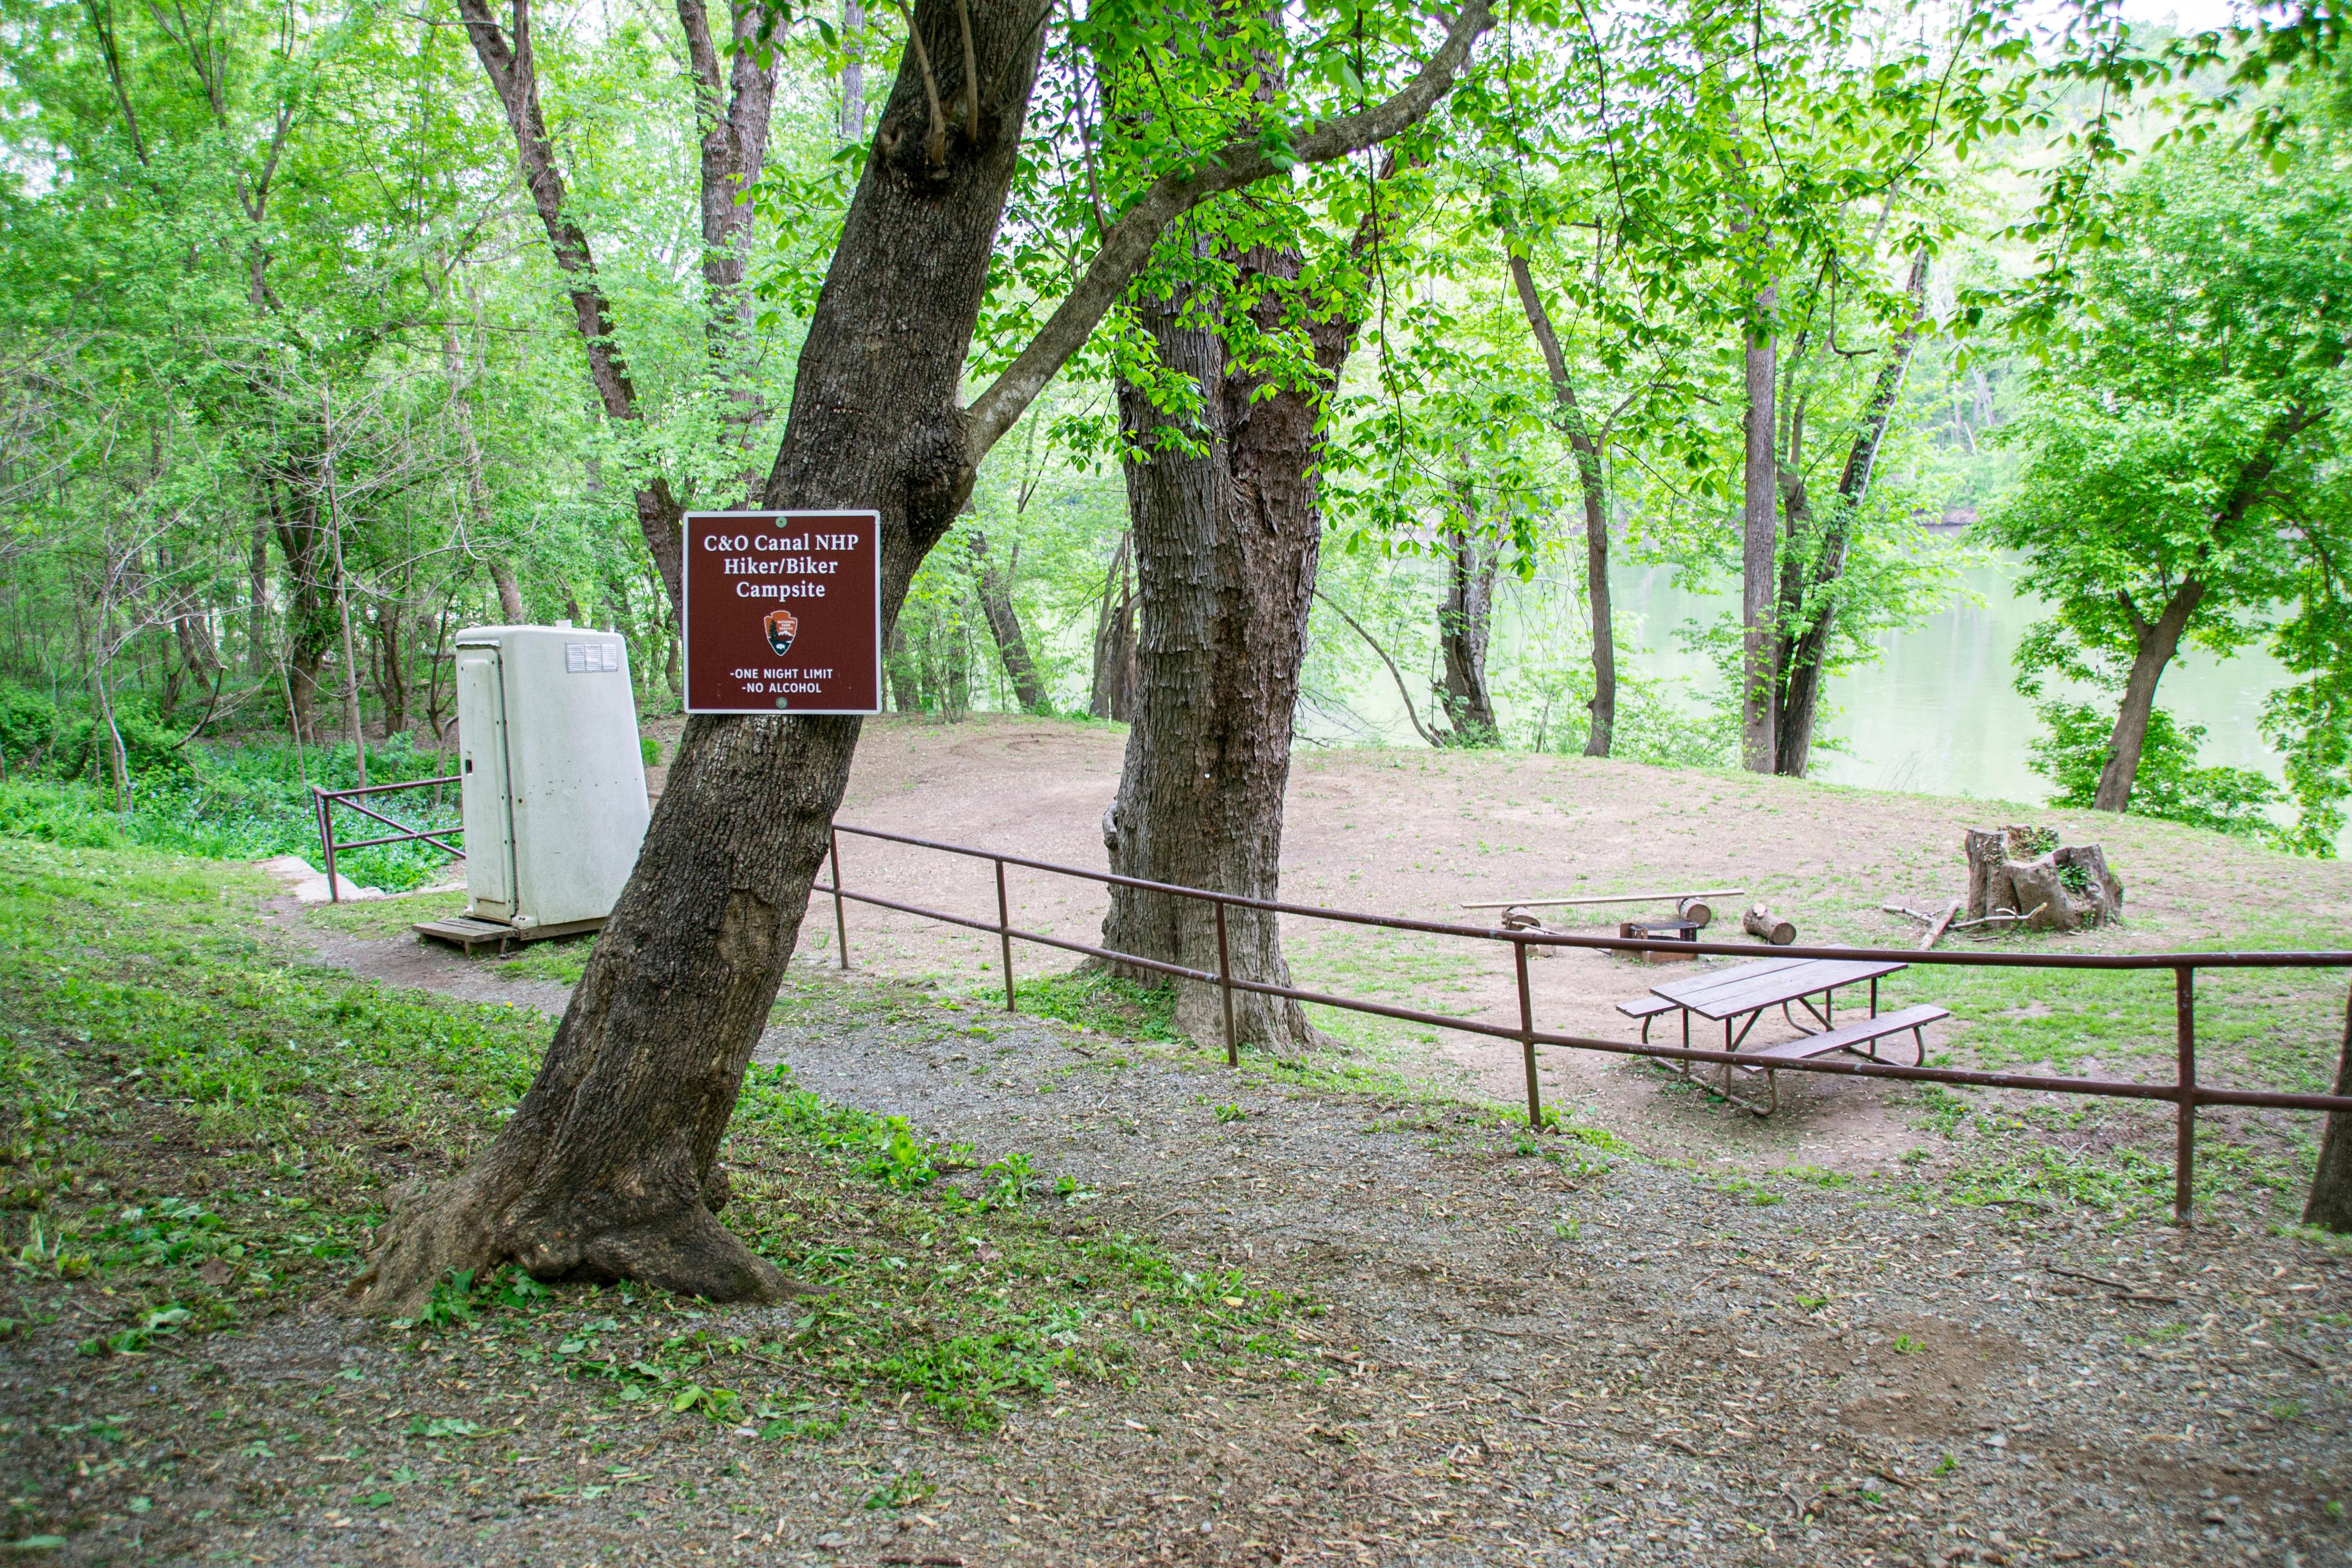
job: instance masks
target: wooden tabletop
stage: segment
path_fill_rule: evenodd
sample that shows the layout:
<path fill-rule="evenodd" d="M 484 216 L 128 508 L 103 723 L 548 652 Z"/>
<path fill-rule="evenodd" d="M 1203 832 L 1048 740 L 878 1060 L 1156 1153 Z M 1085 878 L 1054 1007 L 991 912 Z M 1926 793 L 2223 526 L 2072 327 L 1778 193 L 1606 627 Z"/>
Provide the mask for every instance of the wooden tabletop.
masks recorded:
<path fill-rule="evenodd" d="M 1900 961 L 1776 959 L 1766 960 L 1654 985 L 1653 993 L 1706 1018 L 1718 1020 L 1759 1010 L 1837 987 L 1874 979 L 1908 967 Z"/>

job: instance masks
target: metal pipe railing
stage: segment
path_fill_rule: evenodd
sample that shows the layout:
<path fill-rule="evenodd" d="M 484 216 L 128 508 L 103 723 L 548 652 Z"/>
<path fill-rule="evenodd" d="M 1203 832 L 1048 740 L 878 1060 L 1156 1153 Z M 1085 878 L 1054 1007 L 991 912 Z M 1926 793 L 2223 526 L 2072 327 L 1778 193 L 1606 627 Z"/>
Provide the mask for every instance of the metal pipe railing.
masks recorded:
<path fill-rule="evenodd" d="M 839 966 L 850 969 L 845 903 L 849 900 L 998 936 L 1007 1010 L 1017 1010 L 1013 949 L 1016 940 L 1219 987 L 1228 1065 L 1240 1064 L 1233 1000 L 1234 992 L 1265 995 L 1520 1043 L 1530 1126 L 1543 1127 L 1536 1047 L 1545 1046 L 1671 1061 L 1725 1065 L 1727 1090 L 1731 1066 L 1755 1067 L 1753 1054 L 1583 1037 L 1536 1029 L 1528 962 L 1530 947 L 1755 957 L 1756 944 L 1577 935 L 1480 927 L 1296 904 L 1145 879 L 837 822 L 830 829 L 828 857 L 833 882 L 812 888 L 833 898 Z M 1874 960 L 2012 968 L 2173 971 L 2176 999 L 2176 1074 L 2169 1085 L 1812 1058 L 1775 1058 L 1768 1069 L 2106 1098 L 2168 1101 L 2176 1105 L 2175 1216 L 2187 1224 L 2192 1205 L 2196 1111 L 2201 1104 L 2352 1113 L 2352 1096 L 2207 1087 L 2198 1078 L 2195 1050 L 2195 973 L 2202 968 L 2352 968 L 2352 951 L 2179 952 L 2100 954 L 1922 952 L 1906 949 L 1790 945 L 1765 949 L 1774 957 Z M 1519 1016 L 1517 1027 L 1246 978 L 1233 972 L 1227 908 L 1511 945 Z M 1019 928 L 1011 921 L 1007 867 L 1210 902 L 1214 912 L 1218 969 L 1211 972 Z M 998 908 L 994 922 L 847 889 L 842 879 L 840 837 L 843 833 L 992 863 Z M 2347 1004 L 2347 1049 L 2352 1049 L 2352 1004 Z"/>
<path fill-rule="evenodd" d="M 457 784 L 463 781 L 457 774 L 427 779 L 331 791 L 311 785 L 313 805 L 322 848 L 331 902 L 341 902 L 337 864 L 339 852 L 387 844 L 420 841 L 429 843 L 455 859 L 464 852 L 446 840 L 463 837 L 463 826 L 417 829 L 360 803 L 357 797 Z M 399 830 L 394 834 L 353 841 L 337 839 L 332 812 L 338 805 Z"/>

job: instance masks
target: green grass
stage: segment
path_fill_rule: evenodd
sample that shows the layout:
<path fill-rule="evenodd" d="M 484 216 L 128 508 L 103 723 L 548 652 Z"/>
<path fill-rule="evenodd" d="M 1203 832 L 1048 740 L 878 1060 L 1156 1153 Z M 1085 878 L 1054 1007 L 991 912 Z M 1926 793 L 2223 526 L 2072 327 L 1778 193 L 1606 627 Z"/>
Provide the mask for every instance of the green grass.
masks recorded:
<path fill-rule="evenodd" d="M 402 993 L 295 963 L 254 929 L 254 905 L 270 890 L 252 873 L 163 854 L 0 840 L 0 1245 L 15 1265 L 0 1286 L 0 1314 L 37 1331 L 64 1324 L 94 1357 L 184 1342 L 335 1290 L 352 1275 L 400 1167 L 444 1174 L 486 1146 L 532 1076 L 551 1025 L 532 1010 Z M 771 1072 L 748 1084 L 721 1153 L 735 1181 L 727 1223 L 793 1276 L 833 1289 L 785 1336 L 761 1343 L 710 1327 L 677 1333 L 678 1304 L 643 1289 L 544 1288 L 518 1276 L 446 1281 L 416 1333 L 483 1332 L 524 1363 L 558 1366 L 622 1404 L 658 1398 L 679 1420 L 748 1420 L 776 1439 L 820 1432 L 810 1389 L 831 1407 L 909 1395 L 951 1424 L 980 1429 L 1065 1380 L 1117 1381 L 1177 1357 L 1278 1367 L 1289 1352 L 1288 1321 L 1312 1305 L 1230 1272 L 1181 1270 L 1139 1238 L 1094 1223 L 1075 1184 L 1053 1184 L 1013 1153 L 955 1183 L 972 1155 L 937 1145 L 904 1122 L 832 1105 Z M 832 984 L 792 991 L 789 1009 L 807 1024 L 913 1011 L 913 998 L 886 995 L 871 1009 Z"/>
<path fill-rule="evenodd" d="M 1128 1039 L 1169 1042 L 1181 1040 L 1174 1024 L 1175 993 L 1172 987 L 1148 987 L 1090 969 L 1016 980 L 1013 993 L 1020 1011 Z"/>
<path fill-rule="evenodd" d="M 467 904 L 463 892 L 403 893 L 383 899 L 324 903 L 304 909 L 303 922 L 349 936 L 369 940 L 410 937 L 414 922 L 461 914 Z"/>

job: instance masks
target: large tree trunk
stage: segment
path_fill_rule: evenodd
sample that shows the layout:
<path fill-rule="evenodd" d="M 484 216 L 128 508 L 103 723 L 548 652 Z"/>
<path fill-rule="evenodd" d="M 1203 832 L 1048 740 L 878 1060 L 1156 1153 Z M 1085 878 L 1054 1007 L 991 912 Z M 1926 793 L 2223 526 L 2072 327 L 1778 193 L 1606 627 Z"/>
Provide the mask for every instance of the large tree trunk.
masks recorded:
<path fill-rule="evenodd" d="M 1180 321 L 1181 300 L 1159 300 L 1140 310 L 1165 366 L 1196 383 L 1203 404 L 1191 437 L 1207 449 L 1198 458 L 1172 449 L 1126 466 L 1141 605 L 1138 701 L 1108 834 L 1112 870 L 1122 875 L 1271 900 L 1278 897 L 1282 819 L 1297 699 L 1322 527 L 1315 477 L 1319 398 L 1251 374 L 1215 331 Z M 1214 908 L 1207 902 L 1115 887 L 1103 929 L 1105 947 L 1206 972 L 1220 968 Z M 1287 985 L 1277 919 L 1256 910 L 1226 910 L 1231 973 Z M 1234 994 L 1235 1040 L 1295 1053 L 1314 1037 L 1299 1006 L 1284 999 Z M 1262 331 L 1279 330 L 1286 283 L 1299 275 L 1297 254 L 1255 249 L 1238 258 L 1244 275 L 1266 283 L 1254 310 Z M 1199 1039 L 1222 1037 L 1221 1000 L 1216 988 L 1189 982 L 1178 984 L 1178 1026 Z M 1354 323 L 1328 318 L 1308 324 L 1316 365 L 1334 378 L 1353 338 Z M 1130 440 L 1144 447 L 1167 416 L 1131 384 L 1120 385 L 1122 421 Z"/>
<path fill-rule="evenodd" d="M 1591 429 L 1577 399 L 1560 344 L 1524 256 L 1512 256 L 1509 264 L 1516 289 L 1547 366 L 1557 402 L 1564 414 L 1578 475 L 1585 521 L 1588 605 L 1590 610 L 1594 683 L 1584 755 L 1608 757 L 1612 747 L 1616 689 L 1612 600 L 1608 575 L 1609 559 L 1606 492 L 1601 447 L 1607 434 Z"/>
<path fill-rule="evenodd" d="M 1823 663 L 1837 611 L 1833 586 L 1842 576 L 1857 511 L 1865 500 L 1878 458 L 1924 325 L 1928 259 L 1924 254 L 1915 261 L 1906 286 L 1912 303 L 1912 317 L 1893 345 L 1865 404 L 1835 494 L 1835 507 L 1819 553 L 1802 578 L 1794 604 L 1783 595 L 1782 622 L 1801 626 L 1786 643 L 1776 727 L 1779 773 L 1801 778 L 1808 768 L 1821 692 Z M 1801 472 L 1790 474 L 1786 510 L 1791 537 L 1811 519 Z"/>
<path fill-rule="evenodd" d="M 2127 809 L 2161 673 L 2177 651 L 2187 625 L 2204 595 L 2205 584 L 2194 576 L 2185 579 L 2153 623 L 2140 617 L 2136 609 L 2131 612 L 2137 647 L 2094 799 L 2094 809 L 2119 813 Z"/>
<path fill-rule="evenodd" d="M 1493 746 L 1500 743 L 1499 731 L 1486 674 L 1486 658 L 1491 637 L 1493 595 L 1499 558 L 1496 549 L 1463 525 L 1446 530 L 1447 595 L 1439 616 L 1439 642 L 1444 679 L 1443 699 L 1453 729 L 1449 739 L 1455 745 Z M 1465 521 L 1470 502 L 1465 484 L 1461 499 Z"/>
<path fill-rule="evenodd" d="M 1773 773 L 1778 762 L 1776 722 L 1780 640 L 1772 620 L 1776 596 L 1775 550 L 1779 514 L 1776 416 L 1777 340 L 1770 323 L 1778 290 L 1769 285 L 1759 293 L 1744 347 L 1746 399 L 1743 474 L 1743 565 L 1741 700 L 1743 766 L 1750 772 Z"/>
<path fill-rule="evenodd" d="M 2352 1233 L 2352 1112 L 2329 1112 L 2319 1156 L 2303 1219 L 2304 1223 L 2341 1234 Z M 2338 1096 L 2352 1096 L 2352 1000 L 2347 1000 L 2345 1033 L 2332 1093 Z"/>
<path fill-rule="evenodd" d="M 977 571 L 977 593 L 1008 680 L 1024 712 L 1049 713 L 1050 706 L 1041 678 L 1031 655 L 1012 599 L 1008 583 L 990 554 L 984 534 L 974 529 L 969 538 Z"/>
<path fill-rule="evenodd" d="M 727 1190 L 716 1153 L 788 960 L 861 727 L 855 717 L 696 717 L 689 721 L 630 881 L 614 910 L 533 1084 L 491 1149 L 451 1181 L 400 1204 L 357 1289 L 372 1306 L 396 1310 L 421 1300 L 447 1271 L 514 1261 L 540 1279 L 634 1279 L 719 1300 L 779 1298 L 788 1282 L 713 1217 Z M 980 0 L 969 6 L 979 81 L 1000 86 L 981 102 L 976 140 L 954 127 L 938 163 L 929 154 L 924 89 L 913 58 L 902 63 L 802 351 L 793 409 L 764 491 L 768 505 L 880 510 L 884 619 L 894 622 L 917 565 L 950 524 L 972 481 L 956 398 L 1042 45 L 1028 5 Z M 915 16 L 944 92 L 964 85 L 955 5 L 927 0 Z"/>

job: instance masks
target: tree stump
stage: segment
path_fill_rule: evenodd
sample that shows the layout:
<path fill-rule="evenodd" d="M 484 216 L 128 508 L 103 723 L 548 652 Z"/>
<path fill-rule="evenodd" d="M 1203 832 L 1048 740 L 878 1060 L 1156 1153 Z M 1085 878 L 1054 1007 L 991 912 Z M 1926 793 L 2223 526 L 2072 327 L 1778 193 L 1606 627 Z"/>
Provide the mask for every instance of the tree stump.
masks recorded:
<path fill-rule="evenodd" d="M 2125 888 L 2107 865 L 2099 846 L 2060 847 L 2056 831 L 2044 827 L 2012 826 L 1995 830 L 1967 830 L 1963 842 L 1969 870 L 1968 914 L 1972 921 L 2001 915 L 2032 917 L 2023 921 L 2030 929 L 2070 931 L 2119 921 Z"/>
<path fill-rule="evenodd" d="M 1759 902 L 1742 913 L 1742 926 L 1745 931 L 1773 945 L 1789 945 L 1794 942 L 1797 932 L 1793 923 Z"/>

